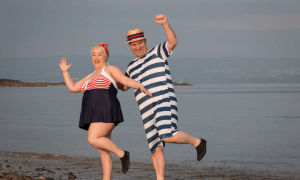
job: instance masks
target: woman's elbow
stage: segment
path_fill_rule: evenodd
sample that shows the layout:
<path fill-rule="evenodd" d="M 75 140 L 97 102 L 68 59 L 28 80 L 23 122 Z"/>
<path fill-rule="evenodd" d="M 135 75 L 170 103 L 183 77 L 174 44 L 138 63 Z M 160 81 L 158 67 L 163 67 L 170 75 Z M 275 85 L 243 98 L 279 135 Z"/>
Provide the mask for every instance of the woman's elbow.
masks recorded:
<path fill-rule="evenodd" d="M 73 88 L 68 88 L 69 90 L 69 92 L 73 93 L 77 93 L 81 91 Z"/>

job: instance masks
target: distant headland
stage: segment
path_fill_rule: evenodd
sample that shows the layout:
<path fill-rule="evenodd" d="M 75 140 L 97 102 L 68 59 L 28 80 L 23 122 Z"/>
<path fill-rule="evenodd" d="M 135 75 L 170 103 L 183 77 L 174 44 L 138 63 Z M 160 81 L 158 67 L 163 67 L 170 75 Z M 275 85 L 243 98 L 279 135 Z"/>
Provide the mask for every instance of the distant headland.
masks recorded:
<path fill-rule="evenodd" d="M 65 85 L 65 82 L 56 83 L 46 82 L 23 82 L 18 80 L 6 79 L 0 79 L 0 87 L 42 87 L 58 85 Z"/>
<path fill-rule="evenodd" d="M 0 79 L 0 87 L 43 87 L 60 85 L 61 86 L 66 85 L 64 81 L 58 83 L 46 82 L 23 82 L 18 80 L 6 79 Z M 185 82 L 181 82 L 177 83 L 178 82 L 173 82 L 173 85 L 176 86 L 191 86 L 193 85 Z"/>
<path fill-rule="evenodd" d="M 173 85 L 178 86 L 191 86 L 193 85 L 185 82 L 181 82 L 177 83 L 178 82 L 173 82 Z"/>

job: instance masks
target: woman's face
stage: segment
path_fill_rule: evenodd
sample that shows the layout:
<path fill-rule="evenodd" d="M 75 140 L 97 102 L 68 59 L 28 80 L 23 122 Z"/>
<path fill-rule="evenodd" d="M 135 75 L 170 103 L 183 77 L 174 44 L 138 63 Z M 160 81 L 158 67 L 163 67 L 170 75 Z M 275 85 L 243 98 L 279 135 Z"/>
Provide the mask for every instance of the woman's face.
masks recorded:
<path fill-rule="evenodd" d="M 103 66 L 103 63 L 106 63 L 106 54 L 102 49 L 98 48 L 94 48 L 92 51 L 91 57 L 92 55 L 92 61 L 95 68 L 95 69 L 100 68 Z"/>

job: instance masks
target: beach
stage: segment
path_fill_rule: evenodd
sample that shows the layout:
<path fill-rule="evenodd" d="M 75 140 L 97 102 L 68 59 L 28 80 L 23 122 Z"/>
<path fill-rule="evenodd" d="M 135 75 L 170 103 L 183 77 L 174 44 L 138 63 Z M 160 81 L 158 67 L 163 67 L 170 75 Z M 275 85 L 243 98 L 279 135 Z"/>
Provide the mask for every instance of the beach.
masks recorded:
<path fill-rule="evenodd" d="M 64 155 L 28 153 L 0 151 L 1 168 L 0 179 L 20 179 L 29 180 L 43 179 L 47 180 L 54 179 L 70 179 L 68 180 L 77 179 L 102 179 L 102 173 L 100 158 L 76 157 L 72 157 Z M 299 173 L 293 172 L 279 172 L 275 173 L 263 171 L 254 171 L 250 169 L 245 169 L 243 170 L 230 168 L 226 166 L 208 166 L 204 164 L 201 169 L 194 168 L 189 166 L 174 164 L 170 163 L 166 163 L 166 167 L 165 171 L 166 175 L 165 179 L 168 180 L 206 179 L 215 180 L 242 180 L 246 179 L 267 180 L 271 179 L 276 180 L 298 179 L 295 177 L 299 177 Z M 112 179 L 118 180 L 125 179 L 133 179 L 152 180 L 156 179 L 154 169 L 151 163 L 135 162 L 134 160 L 131 164 L 129 171 L 124 175 L 121 171 L 121 162 L 114 158 L 114 163 Z"/>
<path fill-rule="evenodd" d="M 193 86 L 176 86 L 176 95 L 178 99 L 179 113 L 179 130 L 186 132 L 196 137 L 206 139 L 208 143 L 206 155 L 199 163 L 196 159 L 196 149 L 190 145 L 166 144 L 164 149 L 166 161 L 165 176 L 168 180 L 198 179 L 209 180 L 277 179 L 291 180 L 300 179 L 299 169 L 300 165 L 300 145 L 299 140 L 300 116 L 299 112 L 300 100 L 300 84 L 295 83 L 287 84 L 279 83 L 253 84 L 249 83 L 225 84 L 193 84 Z M 102 173 L 101 160 L 98 151 L 87 142 L 87 132 L 78 128 L 82 94 L 68 93 L 66 86 L 49 86 L 47 87 L 6 87 L 0 88 L 0 163 L 0 180 L 9 179 L 71 179 L 102 180 Z M 112 154 L 114 165 L 112 176 L 112 180 L 134 179 L 151 180 L 156 178 L 139 111 L 132 92 L 125 93 L 121 92 L 117 94 L 122 107 L 125 122 L 119 124 L 112 134 L 112 139 L 120 148 L 130 152 L 131 164 L 129 171 L 124 175 L 121 171 L 121 164 L 117 156 Z"/>

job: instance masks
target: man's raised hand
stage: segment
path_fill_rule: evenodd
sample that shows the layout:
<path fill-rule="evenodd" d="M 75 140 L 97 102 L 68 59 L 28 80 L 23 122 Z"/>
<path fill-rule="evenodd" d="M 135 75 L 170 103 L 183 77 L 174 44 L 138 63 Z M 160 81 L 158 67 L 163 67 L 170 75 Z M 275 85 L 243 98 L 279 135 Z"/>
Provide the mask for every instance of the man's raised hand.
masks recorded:
<path fill-rule="evenodd" d="M 156 23 L 162 25 L 166 23 L 168 23 L 167 19 L 165 15 L 159 14 L 160 15 L 156 15 L 155 20 Z"/>

